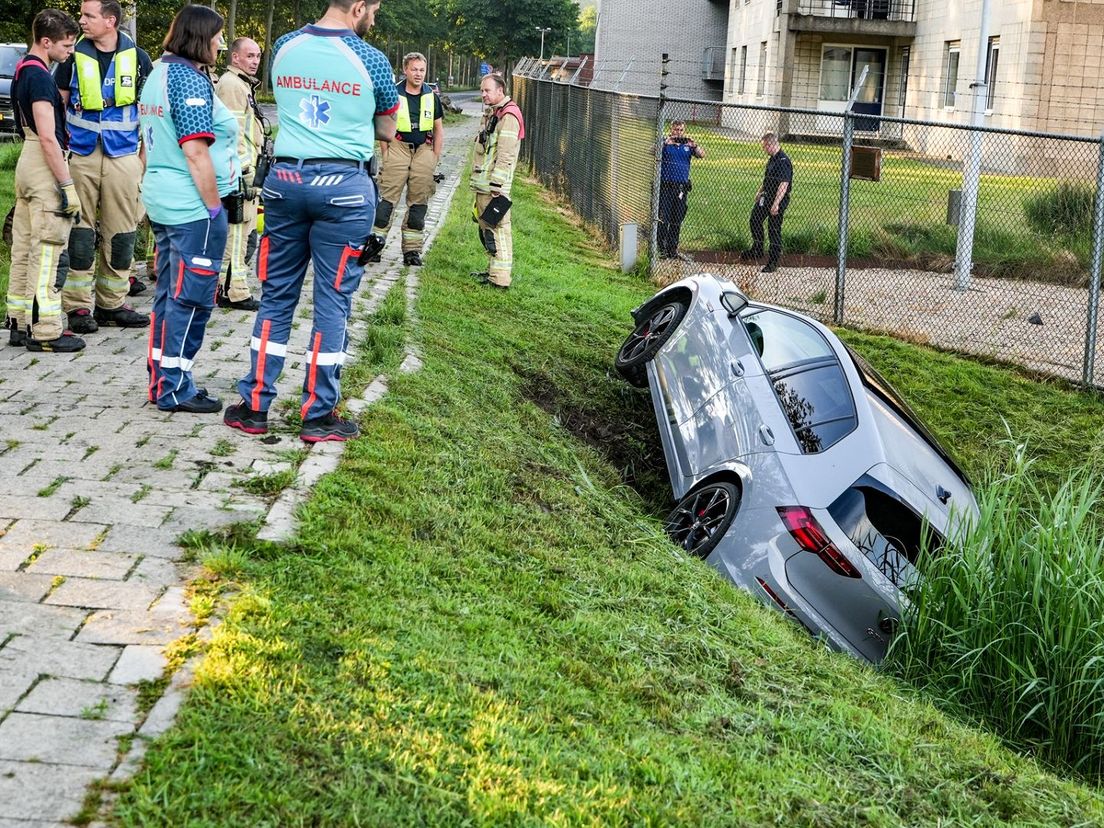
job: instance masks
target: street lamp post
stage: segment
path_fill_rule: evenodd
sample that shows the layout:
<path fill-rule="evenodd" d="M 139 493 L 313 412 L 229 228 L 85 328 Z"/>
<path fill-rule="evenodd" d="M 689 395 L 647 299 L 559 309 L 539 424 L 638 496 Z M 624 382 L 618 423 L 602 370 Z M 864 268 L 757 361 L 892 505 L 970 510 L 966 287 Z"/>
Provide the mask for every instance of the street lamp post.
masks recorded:
<path fill-rule="evenodd" d="M 546 33 L 551 31 L 551 27 L 541 27 L 537 26 L 539 27 L 534 27 L 536 31 L 540 31 L 541 35 L 540 60 L 543 61 L 544 40 Z"/>

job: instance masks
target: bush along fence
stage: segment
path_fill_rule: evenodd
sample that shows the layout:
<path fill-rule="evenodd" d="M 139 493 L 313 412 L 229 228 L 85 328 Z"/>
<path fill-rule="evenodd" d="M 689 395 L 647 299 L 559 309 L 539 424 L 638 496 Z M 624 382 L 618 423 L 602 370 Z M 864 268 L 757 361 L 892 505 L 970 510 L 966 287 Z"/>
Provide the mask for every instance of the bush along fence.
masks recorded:
<path fill-rule="evenodd" d="M 968 126 L 855 113 L 669 99 L 586 88 L 537 61 L 522 61 L 513 75 L 513 93 L 525 113 L 531 137 L 523 144 L 524 159 L 539 180 L 564 198 L 628 260 L 645 253 L 656 280 L 664 283 L 701 270 L 728 276 L 756 299 L 797 309 L 828 322 L 882 332 L 937 347 L 1014 363 L 1048 375 L 1104 389 L 1099 281 L 1104 240 L 1104 204 L 1096 198 L 1104 178 L 1104 139 Z M 759 139 L 765 132 L 777 132 L 794 169 L 792 193 L 782 226 L 783 254 L 778 272 L 760 273 L 765 260 L 749 261 L 741 256 L 753 243 L 748 220 L 767 160 Z M 660 153 L 671 122 L 685 121 L 688 134 L 705 152 L 691 163 L 692 186 L 675 259 L 656 256 Z M 959 235 L 972 240 L 972 255 L 961 256 Z"/>

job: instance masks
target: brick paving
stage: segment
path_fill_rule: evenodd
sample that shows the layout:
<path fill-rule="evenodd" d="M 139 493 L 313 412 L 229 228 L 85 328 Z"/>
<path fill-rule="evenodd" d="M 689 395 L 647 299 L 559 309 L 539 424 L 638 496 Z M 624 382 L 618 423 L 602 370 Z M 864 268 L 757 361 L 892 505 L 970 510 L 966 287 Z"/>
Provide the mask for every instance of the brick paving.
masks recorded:
<path fill-rule="evenodd" d="M 223 426 L 220 415 L 164 414 L 146 402 L 146 332 L 105 328 L 87 337 L 87 350 L 75 355 L 37 354 L 0 346 L 0 463 L 6 484 L 0 488 L 0 827 L 59 825 L 79 811 L 88 785 L 97 779 L 128 774 L 140 760 L 146 741 L 169 727 L 189 678 L 177 673 L 164 697 L 145 713 L 138 704 L 138 685 L 165 676 L 165 646 L 197 630 L 188 605 L 187 583 L 197 572 L 176 540 L 187 530 L 212 530 L 243 522 L 256 522 L 271 537 L 286 537 L 293 529 L 294 500 L 269 516 L 271 502 L 240 487 L 248 479 L 287 471 L 303 459 L 297 431 L 283 421 L 288 404 L 298 407 L 310 307 L 309 283 L 299 308 L 269 435 L 260 439 Z M 253 314 L 216 308 L 195 366 L 197 381 L 228 404 L 236 399 L 235 383 L 247 369 Z M 397 213 L 382 264 L 369 267 L 354 305 L 353 354 L 367 318 L 402 273 Z M 426 226 L 432 232 L 439 226 L 457 186 L 476 119 L 469 119 L 449 129 L 442 169 L 448 176 L 431 204 Z M 337 444 L 319 444 L 308 456 L 304 479 L 292 487 L 300 501 L 320 474 L 336 465 Z M 134 303 L 139 310 L 149 311 L 152 289 Z"/>

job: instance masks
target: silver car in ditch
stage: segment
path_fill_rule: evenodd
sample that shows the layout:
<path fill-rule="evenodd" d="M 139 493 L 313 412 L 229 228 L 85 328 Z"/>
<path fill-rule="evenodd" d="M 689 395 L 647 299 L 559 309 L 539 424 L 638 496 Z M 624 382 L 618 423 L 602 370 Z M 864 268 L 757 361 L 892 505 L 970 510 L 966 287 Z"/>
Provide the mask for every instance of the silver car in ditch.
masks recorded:
<path fill-rule="evenodd" d="M 616 355 L 615 367 L 631 384 L 649 387 L 677 508 L 667 518 L 667 532 L 686 552 L 703 558 L 731 580 L 845 652 L 877 663 L 897 627 L 906 592 L 919 576 L 915 565 L 925 542 L 932 548 L 973 520 L 978 509 L 967 477 L 890 385 L 825 326 L 800 313 L 750 301 L 730 283 L 704 273 L 673 283 L 632 313 L 637 325 Z"/>

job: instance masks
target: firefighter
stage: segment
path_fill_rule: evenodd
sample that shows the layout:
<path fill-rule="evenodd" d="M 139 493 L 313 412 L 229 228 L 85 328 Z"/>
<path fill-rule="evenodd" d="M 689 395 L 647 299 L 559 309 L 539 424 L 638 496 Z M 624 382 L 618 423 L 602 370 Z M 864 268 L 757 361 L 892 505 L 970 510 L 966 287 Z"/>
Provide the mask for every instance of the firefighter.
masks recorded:
<path fill-rule="evenodd" d="M 247 278 L 251 258 L 256 246 L 257 192 L 253 185 L 256 164 L 264 137 L 264 120 L 255 100 L 255 92 L 259 82 L 256 74 L 261 58 L 261 48 L 254 40 L 242 36 L 232 43 L 229 56 L 230 66 L 217 82 L 216 94 L 237 117 L 239 126 L 238 154 L 242 164 L 242 208 L 240 222 L 231 217 L 227 246 L 223 261 L 218 301 L 219 306 L 255 312 L 261 304 L 253 297 Z"/>
<path fill-rule="evenodd" d="M 481 82 L 482 101 L 487 106 L 479 133 L 476 137 L 471 185 L 475 193 L 475 210 L 480 237 L 488 256 L 488 269 L 475 274 L 484 284 L 503 289 L 510 287 L 512 275 L 512 235 L 509 196 L 517 162 L 520 143 L 525 134 L 523 117 L 519 107 L 506 93 L 504 79 L 498 74 L 488 74 Z"/>
<path fill-rule="evenodd" d="M 236 117 L 217 97 L 204 67 L 215 64 L 224 19 L 208 6 L 186 5 L 175 15 L 164 43 L 164 53 L 140 99 L 141 127 L 150 147 L 142 192 L 155 240 L 157 275 L 148 350 L 149 398 L 162 411 L 202 414 L 222 411 L 222 401 L 196 386 L 191 372 L 213 307 L 229 224 L 222 200 L 236 190 L 241 173 Z"/>
<path fill-rule="evenodd" d="M 94 333 L 100 325 L 134 328 L 148 326 L 149 318 L 124 303 L 131 286 L 130 279 L 138 216 L 139 187 L 144 167 L 140 144 L 137 101 L 153 63 L 120 27 L 123 12 L 117 0 L 84 0 L 81 5 L 80 24 L 84 36 L 78 40 L 73 56 L 58 68 L 55 79 L 67 108 L 71 155 L 70 164 L 83 208 L 81 219 L 69 236 L 70 274 L 62 294 L 62 303 L 74 333 Z"/>
<path fill-rule="evenodd" d="M 396 138 L 389 144 L 385 143 L 382 155 L 383 165 L 380 182 L 381 200 L 377 209 L 375 228 L 378 235 L 385 236 L 390 226 L 393 210 L 406 189 L 407 208 L 402 228 L 402 246 L 404 265 L 420 267 L 425 223 L 429 200 L 435 192 L 434 173 L 444 147 L 443 109 L 439 98 L 424 81 L 427 69 L 426 56 L 413 51 L 403 58 L 404 80 L 396 84 L 399 96 Z"/>
<path fill-rule="evenodd" d="M 226 409 L 225 424 L 255 435 L 267 432 L 267 413 L 276 395 L 275 383 L 284 366 L 295 312 L 309 261 L 313 261 L 314 318 L 306 349 L 300 438 L 306 442 L 351 440 L 360 434 L 356 422 L 339 416 L 340 374 L 348 342 L 347 330 L 353 296 L 364 272 L 359 259 L 372 232 L 377 194 L 371 175 L 374 144 L 365 135 L 389 142 L 394 137 L 398 95 L 386 56 L 362 39 L 372 25 L 381 0 L 331 0 L 320 21 L 283 36 L 274 45 L 272 67 L 279 125 L 273 164 L 265 180 L 265 229 L 259 245 L 257 270 L 263 293 L 251 340 L 249 372 L 238 384 L 242 400 Z"/>
<path fill-rule="evenodd" d="M 16 203 L 14 210 L 10 276 L 8 288 L 8 324 L 10 343 L 37 352 L 76 352 L 86 347 L 83 340 L 63 331 L 59 286 L 64 283 L 68 267 L 65 247 L 71 226 L 77 220 L 81 206 L 64 155 L 67 145 L 64 105 L 49 70 L 50 63 L 67 59 L 72 53 L 78 29 L 76 21 L 57 9 L 45 9 L 37 14 L 32 25 L 33 45 L 15 70 L 11 95 L 17 130 L 24 139 L 15 174 Z"/>

